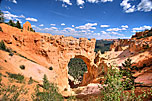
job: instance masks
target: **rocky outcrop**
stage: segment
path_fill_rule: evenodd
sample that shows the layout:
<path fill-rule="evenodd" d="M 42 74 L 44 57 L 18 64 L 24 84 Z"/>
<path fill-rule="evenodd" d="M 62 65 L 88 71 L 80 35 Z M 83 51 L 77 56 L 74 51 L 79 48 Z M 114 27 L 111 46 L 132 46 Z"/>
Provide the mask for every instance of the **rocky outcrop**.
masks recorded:
<path fill-rule="evenodd" d="M 30 23 L 28 21 L 24 24 L 23 25 L 23 30 L 31 31 L 29 30 L 32 28 Z"/>
<path fill-rule="evenodd" d="M 27 21 L 23 26 L 23 30 L 15 28 L 5 24 L 0 24 L 0 25 L 3 30 L 4 31 L 0 33 L 0 40 L 4 40 L 5 41 L 7 46 L 17 51 L 17 53 L 23 54 L 23 53 L 30 59 L 41 65 L 46 67 L 47 68 L 52 67 L 54 72 L 57 74 L 56 79 L 57 80 L 49 81 L 55 83 L 56 83 L 61 91 L 70 89 L 68 79 L 68 64 L 71 58 L 79 58 L 83 59 L 87 66 L 88 70 L 87 74 L 86 72 L 83 79 L 82 84 L 85 85 L 92 81 L 93 79 L 97 77 L 98 73 L 98 66 L 101 67 L 100 65 L 102 64 L 100 59 L 98 59 L 97 60 L 98 56 L 96 56 L 96 61 L 94 64 L 95 54 L 94 50 L 95 48 L 95 44 L 96 40 L 94 39 L 89 40 L 86 38 L 82 38 L 78 39 L 71 37 L 65 37 L 62 35 L 54 35 L 41 33 L 31 32 L 27 30 L 28 27 L 31 28 L 31 26 Z M 50 71 L 49 68 L 48 71 Z"/>

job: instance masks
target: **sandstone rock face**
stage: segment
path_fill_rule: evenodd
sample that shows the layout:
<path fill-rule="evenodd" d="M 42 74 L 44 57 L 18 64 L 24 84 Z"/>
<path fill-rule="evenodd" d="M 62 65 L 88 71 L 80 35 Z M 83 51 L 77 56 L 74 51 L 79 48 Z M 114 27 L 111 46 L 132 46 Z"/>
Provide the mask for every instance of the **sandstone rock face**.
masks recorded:
<path fill-rule="evenodd" d="M 151 49 L 152 47 L 152 37 L 146 37 L 148 38 L 143 39 L 145 40 L 141 39 L 136 40 L 138 39 L 128 39 L 130 40 L 126 39 L 122 39 L 113 43 L 110 47 L 110 50 L 118 51 L 122 51 L 123 49 L 121 48 L 127 46 L 129 50 L 129 51 L 133 52 L 137 52 L 146 50 L 147 49 Z"/>
<path fill-rule="evenodd" d="M 29 32 L 31 27 L 32 28 L 30 23 L 28 21 L 24 24 L 23 25 L 23 30 L 28 30 Z"/>
<path fill-rule="evenodd" d="M 95 55 L 94 48 L 95 50 L 95 44 L 96 40 L 94 39 L 89 40 L 85 38 L 75 39 L 77 38 L 69 37 L 65 37 L 62 35 L 54 35 L 54 36 L 50 34 L 38 33 L 27 31 L 28 27 L 31 28 L 31 25 L 27 21 L 23 26 L 24 31 L 21 30 L 11 26 L 4 24 L 0 24 L 1 28 L 2 28 L 3 32 L 0 32 L 0 40 L 4 40 L 5 41 L 7 46 L 17 51 L 17 53 L 23 54 L 30 59 L 41 65 L 46 67 L 47 68 L 52 67 L 54 72 L 57 74 L 56 79 L 56 80 L 50 82 L 56 83 L 61 91 L 68 89 L 69 91 L 68 72 L 68 64 L 71 58 L 79 58 L 83 59 L 87 66 L 88 70 L 88 71 L 85 75 L 84 80 L 83 78 L 82 84 L 85 85 L 92 81 L 98 74 L 97 75 L 98 70 L 97 66 L 101 64 L 99 62 L 97 65 L 94 63 Z"/>

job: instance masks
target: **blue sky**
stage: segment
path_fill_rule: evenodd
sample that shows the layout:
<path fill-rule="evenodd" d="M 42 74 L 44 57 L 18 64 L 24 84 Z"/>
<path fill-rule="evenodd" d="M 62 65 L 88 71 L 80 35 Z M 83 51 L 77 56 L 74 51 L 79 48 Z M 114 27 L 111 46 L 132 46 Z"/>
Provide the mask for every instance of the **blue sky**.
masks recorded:
<path fill-rule="evenodd" d="M 19 20 L 22 24 L 28 21 L 32 24 L 33 30 L 34 28 L 37 32 L 41 32 L 53 34 L 77 37 L 83 37 L 100 39 L 123 38 L 128 38 L 133 34 L 136 32 L 151 28 L 152 26 L 152 0 L 2 0 L 0 7 L 0 8 L 4 13 L 5 20 L 6 22 L 10 20 L 10 19 L 15 21 Z"/>

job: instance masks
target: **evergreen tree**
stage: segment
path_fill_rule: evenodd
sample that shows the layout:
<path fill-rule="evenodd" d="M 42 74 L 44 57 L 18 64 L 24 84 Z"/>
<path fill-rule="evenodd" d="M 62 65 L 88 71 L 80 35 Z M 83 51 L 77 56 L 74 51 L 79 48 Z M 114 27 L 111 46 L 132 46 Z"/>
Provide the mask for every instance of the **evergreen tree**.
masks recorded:
<path fill-rule="evenodd" d="M 8 23 L 9 25 L 15 27 L 15 24 L 11 19 Z"/>
<path fill-rule="evenodd" d="M 2 11 L 0 9 L 0 23 L 4 23 L 4 15 Z"/>
<path fill-rule="evenodd" d="M 34 32 L 36 31 L 32 28 L 30 28 L 30 31 Z"/>
<path fill-rule="evenodd" d="M 22 28 L 20 23 L 21 22 L 17 21 L 16 26 L 17 28 L 21 29 Z"/>
<path fill-rule="evenodd" d="M 49 89 L 50 85 L 50 84 L 47 78 L 46 74 L 45 73 L 43 80 L 43 88 L 47 90 Z"/>

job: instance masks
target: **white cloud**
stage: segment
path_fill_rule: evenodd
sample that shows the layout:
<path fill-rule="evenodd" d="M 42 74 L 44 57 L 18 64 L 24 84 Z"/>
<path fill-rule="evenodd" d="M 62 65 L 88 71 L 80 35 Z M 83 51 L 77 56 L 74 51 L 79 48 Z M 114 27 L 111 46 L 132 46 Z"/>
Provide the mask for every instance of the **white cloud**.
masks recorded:
<path fill-rule="evenodd" d="M 76 3 L 79 7 L 80 5 L 81 10 L 83 7 L 82 7 L 86 2 L 93 3 L 98 3 L 102 2 L 103 3 L 108 2 L 112 2 L 114 0 L 76 0 Z M 71 0 L 55 0 L 58 1 L 62 1 L 63 2 L 62 7 L 67 7 L 67 5 L 72 5 Z"/>
<path fill-rule="evenodd" d="M 65 23 L 61 23 L 62 26 L 65 26 Z"/>
<path fill-rule="evenodd" d="M 76 29 L 83 29 L 87 30 L 91 29 L 95 29 L 97 28 L 93 26 L 97 26 L 97 23 L 87 23 L 87 24 L 80 26 L 76 27 Z"/>
<path fill-rule="evenodd" d="M 75 27 L 73 24 L 72 27 Z"/>
<path fill-rule="evenodd" d="M 121 36 L 122 36 L 124 35 L 117 32 L 111 32 L 111 34 Z"/>
<path fill-rule="evenodd" d="M 56 24 L 49 24 L 52 26 L 56 26 Z"/>
<path fill-rule="evenodd" d="M 129 2 L 131 0 L 123 0 L 120 4 L 120 6 L 122 6 L 124 11 L 127 13 L 130 13 L 136 11 L 135 5 L 132 6 Z"/>
<path fill-rule="evenodd" d="M 42 27 L 45 25 L 43 24 L 38 25 Z"/>
<path fill-rule="evenodd" d="M 131 4 L 127 2 L 129 2 L 129 0 L 124 0 L 120 3 L 120 7 L 121 5 L 125 11 L 126 10 L 130 8 L 131 6 Z"/>
<path fill-rule="evenodd" d="M 100 25 L 101 28 L 108 27 L 110 26 L 108 25 Z"/>
<path fill-rule="evenodd" d="M 120 27 L 124 28 L 128 28 L 128 25 L 123 25 Z"/>
<path fill-rule="evenodd" d="M 132 32 L 136 32 L 141 31 L 147 29 L 151 29 L 152 27 L 152 26 L 148 26 L 144 25 L 146 26 L 137 27 L 132 29 Z"/>
<path fill-rule="evenodd" d="M 123 29 L 117 28 L 110 28 L 105 31 L 117 31 L 126 30 L 122 28 Z"/>
<path fill-rule="evenodd" d="M 9 20 L 13 20 L 17 18 L 18 18 L 18 16 L 10 13 L 9 11 L 3 11 L 4 15 L 4 18 Z"/>
<path fill-rule="evenodd" d="M 34 18 L 26 18 L 26 20 L 33 21 L 33 22 L 37 22 L 38 20 Z"/>
<path fill-rule="evenodd" d="M 136 11 L 135 6 L 135 5 L 131 7 L 124 12 L 129 13 Z"/>
<path fill-rule="evenodd" d="M 85 3 L 84 0 L 77 0 L 77 5 L 83 5 Z"/>
<path fill-rule="evenodd" d="M 140 11 L 148 12 L 152 10 L 152 0 L 140 0 L 142 1 L 138 4 L 137 9 Z"/>
<path fill-rule="evenodd" d="M 14 22 L 19 21 L 21 23 L 22 23 L 21 19 L 18 18 L 23 18 L 23 15 L 18 16 L 10 13 L 9 11 L 3 11 L 4 15 L 4 18 L 8 20 L 13 20 Z"/>
<path fill-rule="evenodd" d="M 86 1 L 91 3 L 95 3 L 104 2 L 102 3 L 108 2 L 112 2 L 114 0 L 86 0 Z"/>
<path fill-rule="evenodd" d="M 9 0 L 9 1 L 14 3 L 17 4 L 17 1 L 15 0 Z"/>
<path fill-rule="evenodd" d="M 124 35 L 117 32 L 111 32 L 102 31 L 100 32 L 104 35 L 110 34 L 109 35 L 111 34 L 112 35 L 124 36 Z"/>
<path fill-rule="evenodd" d="M 19 18 L 25 18 L 25 16 L 24 15 L 20 15 Z"/>
<path fill-rule="evenodd" d="M 100 1 L 98 0 L 86 0 L 87 2 L 94 3 L 98 3 Z"/>
<path fill-rule="evenodd" d="M 56 27 L 50 27 L 50 30 L 58 30 L 58 28 Z"/>
<path fill-rule="evenodd" d="M 36 26 L 35 25 L 31 25 L 31 27 L 35 28 Z"/>
<path fill-rule="evenodd" d="M 73 4 L 69 1 L 71 0 L 60 0 L 63 2 L 69 5 L 71 5 Z"/>
<path fill-rule="evenodd" d="M 92 35 L 94 35 L 97 36 L 95 35 L 100 36 L 100 33 L 95 33 Z"/>
<path fill-rule="evenodd" d="M 101 0 L 101 2 L 112 2 L 114 0 Z"/>
<path fill-rule="evenodd" d="M 152 0 L 141 0 L 141 2 L 137 5 L 130 5 L 132 4 L 128 2 L 132 1 L 134 0 L 123 0 L 120 4 L 120 6 L 122 6 L 124 11 L 127 13 L 129 13 L 137 11 L 142 11 L 147 12 L 152 11 Z"/>

